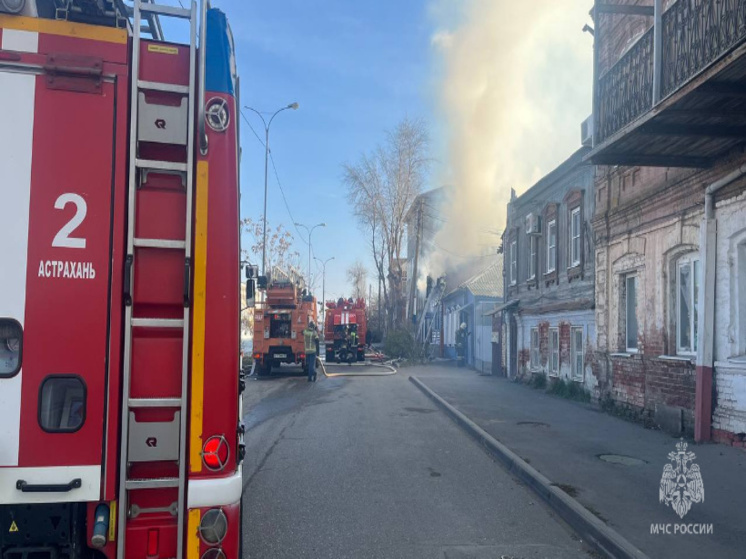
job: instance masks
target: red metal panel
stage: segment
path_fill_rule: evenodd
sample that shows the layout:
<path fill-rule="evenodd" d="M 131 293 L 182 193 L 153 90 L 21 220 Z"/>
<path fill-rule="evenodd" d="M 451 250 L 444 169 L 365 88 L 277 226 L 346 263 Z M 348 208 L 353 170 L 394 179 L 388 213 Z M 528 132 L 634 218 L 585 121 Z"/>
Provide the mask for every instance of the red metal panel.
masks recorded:
<path fill-rule="evenodd" d="M 107 329 L 109 318 L 109 284 L 114 183 L 112 169 L 115 87 L 105 82 L 103 96 L 51 90 L 45 87 L 45 77 L 37 77 L 29 236 L 26 324 L 19 466 L 97 465 L 102 463 L 102 450 L 107 353 Z M 86 420 L 79 432 L 62 435 L 43 432 L 37 420 L 40 384 L 50 374 L 78 374 L 84 381 L 87 389 Z M 52 245 L 62 228 L 81 212 L 81 205 L 85 205 L 85 215 L 81 223 L 68 237 L 86 240 L 84 249 Z M 76 195 L 82 204 L 67 203 L 62 209 L 55 209 L 64 194 Z M 72 271 L 65 278 L 65 262 Z"/>
<path fill-rule="evenodd" d="M 189 46 L 185 45 L 162 43 L 153 43 L 149 41 L 141 41 L 140 76 L 142 80 L 183 85 L 189 85 Z"/>
<path fill-rule="evenodd" d="M 225 132 L 217 133 L 208 128 L 209 138 L 209 187 L 207 249 L 205 362 L 203 440 L 214 434 L 224 434 L 231 445 L 230 461 L 221 475 L 228 475 L 235 471 L 238 415 L 239 327 L 239 243 L 236 124 L 238 115 L 234 98 L 229 96 L 207 92 L 207 99 L 220 95 L 227 101 L 231 117 L 230 126 Z M 203 470 L 203 474 L 210 475 L 209 471 Z"/>

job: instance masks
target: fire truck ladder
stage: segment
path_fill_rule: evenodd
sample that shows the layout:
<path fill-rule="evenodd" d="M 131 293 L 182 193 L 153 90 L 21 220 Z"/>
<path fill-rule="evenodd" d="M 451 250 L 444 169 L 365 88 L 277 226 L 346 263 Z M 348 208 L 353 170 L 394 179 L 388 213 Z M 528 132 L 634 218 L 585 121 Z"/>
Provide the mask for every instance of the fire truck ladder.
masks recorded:
<path fill-rule="evenodd" d="M 433 287 L 430 294 L 425 303 L 423 311 L 419 317 L 417 331 L 417 341 L 421 343 L 430 342 L 433 329 L 436 321 L 435 314 L 437 311 L 445 289 L 445 281 L 437 281 Z M 432 315 L 430 319 L 427 318 L 428 314 Z"/>
<path fill-rule="evenodd" d="M 186 501 L 187 455 L 186 451 L 189 344 L 193 182 L 197 54 L 197 2 L 192 0 L 188 8 L 157 4 L 152 0 L 134 0 L 132 15 L 132 64 L 131 95 L 132 105 L 130 125 L 127 245 L 124 282 L 125 320 L 122 401 L 120 481 L 119 488 L 117 558 L 124 559 L 128 520 L 148 512 L 170 512 L 176 519 L 176 559 L 184 559 L 183 549 Z M 139 362 L 133 356 L 133 335 L 135 329 L 139 332 L 151 332 L 156 336 L 179 331 L 182 341 L 181 364 L 181 393 L 170 397 L 143 397 L 142 388 L 135 398 L 131 397 L 133 365 Z M 146 266 L 142 256 L 164 255 L 164 251 L 184 253 L 184 292 L 183 315 L 177 310 L 179 318 L 150 317 L 138 310 L 139 299 L 135 273 L 136 265 Z M 138 205 L 147 203 L 142 199 L 138 201 L 138 190 L 143 189 L 149 174 L 180 177 L 182 189 L 179 193 L 185 197 L 184 240 L 138 237 Z M 190 25 L 188 86 L 141 79 L 141 41 L 143 33 L 148 33 L 156 44 L 161 40 L 159 19 L 165 17 L 186 20 Z M 180 112 L 170 114 L 186 134 L 158 136 L 158 120 L 154 118 L 154 106 L 147 103 L 147 93 L 158 95 L 169 94 L 181 99 L 181 107 L 160 109 Z M 177 502 L 164 509 L 145 509 L 132 504 L 133 492 L 163 489 L 177 489 Z M 185 154 L 183 161 L 163 160 L 141 155 L 142 143 L 159 144 L 168 153 L 177 148 Z M 173 420 L 158 422 L 137 422 L 137 411 L 170 417 L 173 412 Z M 165 463 L 175 474 L 165 477 L 147 473 L 162 468 Z M 140 469 L 136 475 L 132 474 L 133 465 Z M 162 49 L 177 50 L 172 46 L 163 45 Z M 148 384 L 155 384 L 153 374 Z"/>

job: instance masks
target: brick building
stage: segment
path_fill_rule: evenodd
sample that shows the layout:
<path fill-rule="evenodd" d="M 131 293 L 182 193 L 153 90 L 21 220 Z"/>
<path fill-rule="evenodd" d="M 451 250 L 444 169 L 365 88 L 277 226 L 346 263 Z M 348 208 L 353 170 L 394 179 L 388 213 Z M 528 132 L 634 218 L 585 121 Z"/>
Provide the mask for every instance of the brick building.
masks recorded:
<path fill-rule="evenodd" d="M 513 197 L 508 206 L 506 229 L 503 236 L 503 248 L 506 294 L 502 309 L 506 333 L 508 373 L 511 378 L 543 374 L 549 377 L 579 383 L 591 391 L 596 390 L 596 382 L 591 370 L 596 338 L 594 308 L 594 247 L 589 224 L 594 212 L 593 167 L 583 161 L 590 149 L 583 146 L 558 167 L 518 197 Z"/>
<path fill-rule="evenodd" d="M 673 432 L 694 433 L 696 439 L 741 443 L 746 432 L 746 168 L 746 13 L 744 0 L 684 0 L 663 2 L 596 3 L 593 149 L 586 159 L 597 165 L 595 181 L 595 215 L 592 222 L 595 248 L 597 346 L 593 370 L 601 395 Z"/>

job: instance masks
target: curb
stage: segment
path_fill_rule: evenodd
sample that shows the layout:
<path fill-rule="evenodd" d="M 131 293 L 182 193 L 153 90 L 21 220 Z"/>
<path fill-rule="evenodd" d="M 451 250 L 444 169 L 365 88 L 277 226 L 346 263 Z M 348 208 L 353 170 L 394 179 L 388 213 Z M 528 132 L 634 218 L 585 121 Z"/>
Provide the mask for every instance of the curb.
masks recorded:
<path fill-rule="evenodd" d="M 552 483 L 549 479 L 532 467 L 503 444 L 494 438 L 466 416 L 427 386 L 418 377 L 410 376 L 409 380 L 416 386 L 470 435 L 500 461 L 503 466 L 527 485 L 585 540 L 608 557 L 616 559 L 650 559 L 646 555 L 617 532 L 605 524 L 578 502 Z"/>

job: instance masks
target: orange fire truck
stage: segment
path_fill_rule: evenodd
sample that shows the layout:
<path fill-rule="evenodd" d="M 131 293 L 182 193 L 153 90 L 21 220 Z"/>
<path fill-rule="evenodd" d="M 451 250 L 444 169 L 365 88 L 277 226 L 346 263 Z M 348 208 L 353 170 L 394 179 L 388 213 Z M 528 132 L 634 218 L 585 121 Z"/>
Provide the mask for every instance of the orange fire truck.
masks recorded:
<path fill-rule="evenodd" d="M 0 0 L 0 106 L 4 107 L 0 132 L 0 230 L 4 242 L 0 275 L 0 556 L 4 559 L 106 558 L 111 559 L 240 559 L 241 462 L 243 446 L 240 418 L 239 339 L 238 88 L 232 36 L 224 14 L 203 0 L 165 3 L 141 0 L 126 5 L 120 0 Z M 164 38 L 161 24 L 179 34 L 184 40 L 172 43 Z"/>
<path fill-rule="evenodd" d="M 324 332 L 325 348 L 325 358 L 327 362 L 348 362 L 365 360 L 365 346 L 367 330 L 367 320 L 365 300 L 360 298 L 356 300 L 340 298 L 337 302 L 331 301 L 326 302 L 326 311 Z"/>
<path fill-rule="evenodd" d="M 262 376 L 271 374 L 273 368 L 279 367 L 282 363 L 302 365 L 305 370 L 306 357 L 303 331 L 311 319 L 316 323 L 317 309 L 315 297 L 307 294 L 302 277 L 292 268 L 289 273 L 275 267 L 269 277 L 262 276 L 256 279 L 259 292 L 263 292 L 264 300 L 256 302 L 254 318 L 253 356 L 256 375 Z M 249 291 L 254 290 L 248 286 Z"/>

